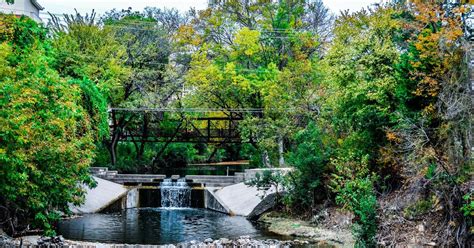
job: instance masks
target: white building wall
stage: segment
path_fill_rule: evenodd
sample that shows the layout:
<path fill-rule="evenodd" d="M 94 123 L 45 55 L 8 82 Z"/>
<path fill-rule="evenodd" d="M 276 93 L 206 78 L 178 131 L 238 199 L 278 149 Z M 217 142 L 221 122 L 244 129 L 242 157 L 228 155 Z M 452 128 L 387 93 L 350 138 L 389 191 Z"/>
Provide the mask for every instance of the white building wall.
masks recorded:
<path fill-rule="evenodd" d="M 0 0 L 0 12 L 10 14 L 20 15 L 24 15 L 29 17 L 39 22 L 41 22 L 41 18 L 39 16 L 39 9 L 35 6 L 32 4 L 31 0 L 15 0 L 13 4 L 8 4 L 7 5 L 6 0 Z"/>

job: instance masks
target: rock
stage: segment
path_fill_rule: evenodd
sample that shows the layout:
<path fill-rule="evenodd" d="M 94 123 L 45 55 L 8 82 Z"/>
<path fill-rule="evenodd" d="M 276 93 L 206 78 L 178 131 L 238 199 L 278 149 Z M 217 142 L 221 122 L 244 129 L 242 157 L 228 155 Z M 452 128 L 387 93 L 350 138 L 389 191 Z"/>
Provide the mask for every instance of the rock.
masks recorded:
<path fill-rule="evenodd" d="M 318 235 L 313 231 L 311 231 L 305 234 L 305 236 L 309 238 L 312 238 Z"/>
<path fill-rule="evenodd" d="M 239 239 L 235 241 L 238 243 L 236 244 L 240 245 L 244 244 L 245 240 L 243 239 Z"/>
<path fill-rule="evenodd" d="M 0 229 L 0 247 L 9 247 L 12 241 L 12 239 L 5 233 L 4 233 L 2 229 Z"/>
<path fill-rule="evenodd" d="M 195 245 L 190 243 L 189 241 L 189 243 L 185 242 L 181 243 L 178 243 L 176 246 L 176 248 L 185 248 L 192 247 L 196 247 Z"/>
<path fill-rule="evenodd" d="M 424 232 L 425 230 L 425 228 L 423 224 L 421 224 L 417 226 L 418 231 L 420 232 Z"/>
<path fill-rule="evenodd" d="M 322 210 L 317 213 L 317 214 L 313 216 L 310 222 L 311 223 L 317 225 L 321 223 L 326 219 L 329 217 L 329 213 L 328 213 L 327 209 L 322 209 Z"/>
<path fill-rule="evenodd" d="M 212 243 L 214 240 L 210 238 L 208 238 L 203 241 L 206 243 Z"/>
<path fill-rule="evenodd" d="M 264 213 L 275 206 L 277 201 L 277 195 L 276 193 L 273 193 L 268 195 L 252 210 L 252 212 L 246 217 L 251 220 L 256 220 Z"/>
<path fill-rule="evenodd" d="M 226 245 L 226 244 L 230 244 L 232 242 L 228 239 L 226 238 L 222 238 L 219 240 L 221 244 Z"/>

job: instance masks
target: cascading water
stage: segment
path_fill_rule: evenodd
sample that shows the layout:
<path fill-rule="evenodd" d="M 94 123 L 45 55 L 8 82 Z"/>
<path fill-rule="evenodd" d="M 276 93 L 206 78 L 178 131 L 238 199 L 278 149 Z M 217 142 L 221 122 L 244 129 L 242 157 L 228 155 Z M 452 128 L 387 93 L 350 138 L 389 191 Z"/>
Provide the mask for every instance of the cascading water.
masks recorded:
<path fill-rule="evenodd" d="M 191 189 L 186 182 L 186 178 L 181 178 L 174 182 L 168 178 L 163 180 L 160 184 L 161 192 L 161 206 L 165 208 L 185 208 L 191 206 Z"/>

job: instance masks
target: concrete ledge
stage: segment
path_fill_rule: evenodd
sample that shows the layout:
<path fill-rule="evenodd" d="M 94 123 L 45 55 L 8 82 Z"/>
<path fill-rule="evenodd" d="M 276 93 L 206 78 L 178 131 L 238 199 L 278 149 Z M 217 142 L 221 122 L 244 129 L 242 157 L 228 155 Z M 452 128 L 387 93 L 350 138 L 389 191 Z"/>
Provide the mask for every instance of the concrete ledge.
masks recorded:
<path fill-rule="evenodd" d="M 215 192 L 220 188 L 214 187 L 206 187 L 204 191 L 204 198 L 205 208 L 213 210 L 219 212 L 232 215 L 232 213 L 228 207 L 223 203 L 221 201 L 217 196 L 216 198 Z"/>
<path fill-rule="evenodd" d="M 91 189 L 87 187 L 86 188 L 85 202 L 80 206 L 70 206 L 72 212 L 76 214 L 92 213 L 96 213 L 106 208 L 112 204 L 126 195 L 128 191 L 123 185 L 108 181 L 97 177 L 93 177 L 97 183 L 97 187 Z"/>
<path fill-rule="evenodd" d="M 259 205 L 266 196 L 270 195 L 276 191 L 274 189 L 270 189 L 266 191 L 259 191 L 256 187 L 252 187 L 248 186 L 243 183 L 233 185 L 229 186 L 218 189 L 213 192 L 213 195 L 218 202 L 223 206 L 228 209 L 229 213 L 242 216 L 249 216 Z M 266 211 L 268 208 L 273 206 L 270 201 L 265 203 L 270 207 L 261 211 Z"/>

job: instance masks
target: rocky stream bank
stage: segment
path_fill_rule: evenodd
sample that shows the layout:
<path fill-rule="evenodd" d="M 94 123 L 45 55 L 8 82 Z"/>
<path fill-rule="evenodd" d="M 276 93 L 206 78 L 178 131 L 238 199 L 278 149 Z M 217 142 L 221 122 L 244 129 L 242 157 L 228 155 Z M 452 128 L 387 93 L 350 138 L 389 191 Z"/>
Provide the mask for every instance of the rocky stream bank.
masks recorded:
<path fill-rule="evenodd" d="M 67 240 L 60 236 L 54 237 L 53 238 L 37 236 L 27 236 L 15 239 L 5 236 L 0 236 L 0 247 L 63 247 L 86 248 L 169 248 L 222 248 L 239 247 L 248 248 L 252 247 L 265 248 L 314 247 L 320 247 L 324 248 L 329 247 L 334 247 L 324 243 L 314 242 L 303 240 L 299 240 L 283 241 L 274 239 L 260 240 L 254 239 L 248 236 L 242 236 L 237 239 L 229 239 L 225 238 L 215 239 L 207 239 L 203 241 L 197 241 L 193 240 L 188 242 L 184 242 L 176 244 L 158 245 L 132 244 L 114 244 L 90 242 Z"/>
<path fill-rule="evenodd" d="M 354 241 L 350 229 L 351 217 L 334 209 L 326 209 L 321 211 L 321 215 L 316 217 L 311 221 L 300 220 L 283 216 L 279 213 L 271 212 L 264 214 L 259 218 L 259 222 L 263 224 L 270 232 L 285 236 L 289 236 L 295 239 L 300 239 L 305 240 L 319 247 L 354 247 Z"/>

